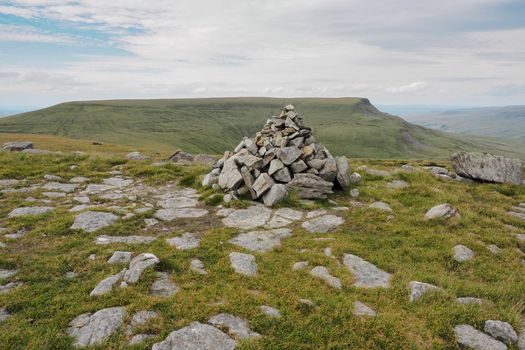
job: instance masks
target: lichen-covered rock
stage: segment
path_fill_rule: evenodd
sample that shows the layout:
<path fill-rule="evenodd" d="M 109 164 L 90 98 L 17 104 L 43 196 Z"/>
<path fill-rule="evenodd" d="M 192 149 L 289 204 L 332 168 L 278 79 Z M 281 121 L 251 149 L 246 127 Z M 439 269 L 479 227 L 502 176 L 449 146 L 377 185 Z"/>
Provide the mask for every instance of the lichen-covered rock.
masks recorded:
<path fill-rule="evenodd" d="M 111 213 L 103 212 L 86 211 L 78 215 L 75 219 L 71 229 L 76 229 L 85 231 L 91 233 L 108 226 L 112 224 L 118 220 L 118 216 Z"/>
<path fill-rule="evenodd" d="M 80 315 L 70 322 L 70 326 L 67 330 L 67 334 L 75 338 L 74 347 L 83 347 L 100 344 L 119 329 L 123 322 L 126 312 L 124 307 L 111 307 L 109 308 L 101 309 L 93 314 L 87 313 Z"/>
<path fill-rule="evenodd" d="M 453 250 L 454 256 L 453 254 L 454 260 L 455 260 L 459 262 L 464 262 L 473 258 L 474 256 L 474 252 L 470 249 L 467 247 L 463 245 L 458 245 L 454 246 Z"/>
<path fill-rule="evenodd" d="M 494 155 L 488 153 L 466 152 L 463 151 L 452 154 L 451 161 L 455 171 L 458 175 L 476 180 L 490 182 L 514 184 L 521 185 L 523 181 L 523 164 L 521 160 Z"/>
<path fill-rule="evenodd" d="M 493 337 L 506 343 L 510 345 L 518 341 L 518 336 L 513 327 L 509 323 L 497 320 L 485 320 L 484 331 Z"/>

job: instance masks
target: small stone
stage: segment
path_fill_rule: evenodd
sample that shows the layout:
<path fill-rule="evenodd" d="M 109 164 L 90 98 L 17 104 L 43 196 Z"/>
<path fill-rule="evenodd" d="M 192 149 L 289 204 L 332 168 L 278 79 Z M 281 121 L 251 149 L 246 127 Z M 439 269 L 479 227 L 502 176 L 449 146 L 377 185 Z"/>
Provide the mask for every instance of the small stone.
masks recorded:
<path fill-rule="evenodd" d="M 301 270 L 309 266 L 309 262 L 307 261 L 299 261 L 301 262 L 297 262 L 292 266 L 292 270 L 296 271 Z"/>
<path fill-rule="evenodd" d="M 353 305 L 354 305 L 353 315 L 358 316 L 367 316 L 374 317 L 377 315 L 376 311 L 371 308 L 363 303 L 359 301 L 355 301 Z"/>
<path fill-rule="evenodd" d="M 161 296 L 165 297 L 169 297 L 175 294 L 179 291 L 179 287 L 174 283 L 170 279 L 168 274 L 164 272 L 157 272 L 157 279 L 152 285 L 149 292 L 153 295 Z"/>
<path fill-rule="evenodd" d="M 350 190 L 350 192 L 349 193 L 352 198 L 358 198 L 360 194 L 359 190 L 354 188 L 355 189 Z"/>
<path fill-rule="evenodd" d="M 296 173 L 300 173 L 306 170 L 308 168 L 307 164 L 302 160 L 300 159 L 294 162 L 289 166 L 291 171 L 295 174 Z"/>
<path fill-rule="evenodd" d="M 338 278 L 330 274 L 327 268 L 322 266 L 315 266 L 310 272 L 311 275 L 315 277 L 319 278 L 323 280 L 330 286 L 337 289 L 341 289 L 342 287 L 341 280 Z"/>
<path fill-rule="evenodd" d="M 73 200 L 82 204 L 89 204 L 90 202 L 90 198 L 86 196 L 76 196 L 78 197 L 73 197 Z"/>
<path fill-rule="evenodd" d="M 301 298 L 297 300 L 300 302 L 300 303 L 309 307 L 316 307 L 315 303 L 308 299 Z"/>
<path fill-rule="evenodd" d="M 487 320 L 485 322 L 484 329 L 485 333 L 486 333 L 497 339 L 502 341 L 510 345 L 518 341 L 518 336 L 514 329 L 509 323 L 497 320 Z"/>
<path fill-rule="evenodd" d="M 349 180 L 351 184 L 356 184 L 360 182 L 362 177 L 360 177 L 362 176 L 358 173 L 355 172 L 350 175 L 350 179 Z"/>
<path fill-rule="evenodd" d="M 160 222 L 156 219 L 152 218 L 147 218 L 143 220 L 146 226 L 146 228 L 149 228 L 158 224 Z"/>
<path fill-rule="evenodd" d="M 257 264 L 253 255 L 235 252 L 229 254 L 231 266 L 235 271 L 237 273 L 246 276 L 256 276 L 258 269 Z"/>
<path fill-rule="evenodd" d="M 282 316 L 279 310 L 270 306 L 266 305 L 261 305 L 260 308 L 261 312 L 270 317 L 277 318 L 281 318 Z"/>
<path fill-rule="evenodd" d="M 126 264 L 130 262 L 132 257 L 133 252 L 123 251 L 115 251 L 112 255 L 107 262 L 109 264 Z"/>
<path fill-rule="evenodd" d="M 333 215 L 324 215 L 319 217 L 318 217 L 305 222 L 302 225 L 303 228 L 312 233 L 326 233 L 343 224 L 344 220 L 340 217 Z"/>
<path fill-rule="evenodd" d="M 411 281 L 409 284 L 411 291 L 409 298 L 409 302 L 414 302 L 418 300 L 425 294 L 442 290 L 441 288 L 434 285 L 422 282 L 415 281 Z"/>
<path fill-rule="evenodd" d="M 457 245 L 453 248 L 454 256 L 454 260 L 458 261 L 459 262 L 464 262 L 473 258 L 474 256 L 474 252 L 470 249 L 467 247 L 463 245 Z"/>
<path fill-rule="evenodd" d="M 454 208 L 449 204 L 445 203 L 446 204 L 441 204 L 434 207 L 427 211 L 425 215 L 426 220 L 427 219 L 448 219 L 453 217 L 460 216 L 459 215 L 456 209 Z"/>
<path fill-rule="evenodd" d="M 127 154 L 126 157 L 128 160 L 132 160 L 136 161 L 145 160 L 149 159 L 149 157 L 137 151 L 135 151 Z"/>
<path fill-rule="evenodd" d="M 236 346 L 236 342 L 223 332 L 212 326 L 203 324 L 198 322 L 194 322 L 187 326 L 176 331 L 171 332 L 167 338 L 163 341 L 153 345 L 152 350 L 233 350 Z"/>
<path fill-rule="evenodd" d="M 289 147 L 279 148 L 276 154 L 276 155 L 285 165 L 289 165 L 296 161 L 303 153 L 297 146 L 291 146 Z"/>
<path fill-rule="evenodd" d="M 198 247 L 200 243 L 200 238 L 197 237 L 194 233 L 186 232 L 181 236 L 168 239 L 166 239 L 166 242 L 171 246 L 173 246 L 180 250 L 184 250 L 193 249 Z"/>
<path fill-rule="evenodd" d="M 490 252 L 494 254 L 498 254 L 501 250 L 497 245 L 490 244 L 492 245 L 488 245 L 487 248 Z"/>
<path fill-rule="evenodd" d="M 368 288 L 389 288 L 392 275 L 380 269 L 376 266 L 355 255 L 349 254 L 345 254 L 342 261 L 349 271 L 354 275 L 355 279 L 354 286 Z"/>
<path fill-rule="evenodd" d="M 260 334 L 253 331 L 249 328 L 248 322 L 236 316 L 229 314 L 225 313 L 221 313 L 210 318 L 208 321 L 211 325 L 228 328 L 230 334 L 239 339 L 246 339 L 260 337 Z"/>
<path fill-rule="evenodd" d="M 121 281 L 127 269 L 123 269 L 123 270 L 116 274 L 106 278 L 99 282 L 92 291 L 91 290 L 90 296 L 98 296 L 103 295 L 108 293 L 112 290 L 115 285 Z"/>
<path fill-rule="evenodd" d="M 66 272 L 65 277 L 69 279 L 72 279 L 78 277 L 79 274 L 78 273 L 73 271 L 68 271 L 70 272 Z"/>
<path fill-rule="evenodd" d="M 331 257 L 333 253 L 333 251 L 331 247 L 328 247 L 323 250 L 323 254 L 328 257 Z"/>
<path fill-rule="evenodd" d="M 253 185 L 253 190 L 255 191 L 256 197 L 257 198 L 261 197 L 264 194 L 271 189 L 274 184 L 275 186 L 275 181 L 266 173 L 261 173 L 260 175 L 255 181 Z"/>
<path fill-rule="evenodd" d="M 190 270 L 199 274 L 205 275 L 209 274 L 208 273 L 205 269 L 204 265 L 202 261 L 198 259 L 193 259 L 190 264 Z"/>
<path fill-rule="evenodd" d="M 277 181 L 285 183 L 291 182 L 292 176 L 289 169 L 285 167 L 277 171 L 273 176 L 273 178 Z"/>
<path fill-rule="evenodd" d="M 58 176 L 50 174 L 46 174 L 45 176 L 44 174 L 44 179 L 48 180 L 49 181 L 60 181 L 63 179 L 59 176 Z"/>
<path fill-rule="evenodd" d="M 126 283 L 131 284 L 137 283 L 144 270 L 159 263 L 160 261 L 154 254 L 148 253 L 142 253 L 137 256 L 131 260 L 128 270 L 124 273 L 123 279 Z"/>
<path fill-rule="evenodd" d="M 268 173 L 271 177 L 272 176 L 278 171 L 284 168 L 285 168 L 285 166 L 280 159 L 273 159 L 270 163 L 270 167 L 268 171 Z"/>
<path fill-rule="evenodd" d="M 482 332 L 479 331 L 469 325 L 464 324 L 454 327 L 454 331 L 458 344 L 470 348 L 477 350 L 506 350 L 507 346 Z"/>
<path fill-rule="evenodd" d="M 375 202 L 369 205 L 369 208 L 377 209 L 382 211 L 391 212 L 392 212 L 391 206 L 386 203 L 379 201 L 377 202 Z"/>

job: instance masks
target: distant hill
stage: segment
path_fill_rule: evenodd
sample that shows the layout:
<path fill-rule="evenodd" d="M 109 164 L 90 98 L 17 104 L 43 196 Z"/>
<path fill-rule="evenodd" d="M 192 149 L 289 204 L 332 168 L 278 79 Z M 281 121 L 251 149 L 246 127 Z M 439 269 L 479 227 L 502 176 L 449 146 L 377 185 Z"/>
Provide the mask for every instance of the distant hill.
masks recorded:
<path fill-rule="evenodd" d="M 404 115 L 405 120 L 427 127 L 440 130 L 464 134 L 479 135 L 498 137 L 508 139 L 519 139 L 525 142 L 525 106 L 508 106 L 504 107 L 465 108 L 423 113 L 411 115 Z"/>
<path fill-rule="evenodd" d="M 0 119 L 0 133 L 26 133 L 46 134 L 96 140 L 157 150 L 164 152 L 178 148 L 191 152 L 220 153 L 234 147 L 243 136 L 251 136 L 263 126 L 267 118 L 277 113 L 287 103 L 294 104 L 306 123 L 312 127 L 318 140 L 323 143 L 335 154 L 344 154 L 350 157 L 385 158 L 438 159 L 448 158 L 451 153 L 460 149 L 486 151 L 525 158 L 525 143 L 505 141 L 498 139 L 454 135 L 411 124 L 400 118 L 381 112 L 364 98 L 213 98 L 204 99 L 117 100 L 72 102 L 64 103 L 47 108 Z"/>

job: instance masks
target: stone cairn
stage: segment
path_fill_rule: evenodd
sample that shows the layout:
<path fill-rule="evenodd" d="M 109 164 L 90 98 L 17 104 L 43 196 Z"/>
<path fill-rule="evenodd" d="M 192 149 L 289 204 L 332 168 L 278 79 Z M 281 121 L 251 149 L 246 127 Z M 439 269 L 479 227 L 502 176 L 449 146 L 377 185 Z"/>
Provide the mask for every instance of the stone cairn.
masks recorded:
<path fill-rule="evenodd" d="M 286 105 L 278 117 L 274 116 L 268 119 L 261 131 L 256 133 L 255 138 L 244 138 L 232 152 L 226 151 L 224 155 L 214 166 L 213 170 L 203 178 L 202 185 L 224 190 L 234 196 L 245 194 L 249 192 L 253 200 L 262 200 L 265 205 L 272 206 L 286 197 L 290 190 L 295 190 L 302 199 L 325 199 L 335 186 L 346 191 L 349 186 L 349 170 L 348 161 L 345 156 L 334 158 L 324 146 L 316 142 L 311 129 L 303 124 L 303 120 L 295 110 L 294 105 Z"/>

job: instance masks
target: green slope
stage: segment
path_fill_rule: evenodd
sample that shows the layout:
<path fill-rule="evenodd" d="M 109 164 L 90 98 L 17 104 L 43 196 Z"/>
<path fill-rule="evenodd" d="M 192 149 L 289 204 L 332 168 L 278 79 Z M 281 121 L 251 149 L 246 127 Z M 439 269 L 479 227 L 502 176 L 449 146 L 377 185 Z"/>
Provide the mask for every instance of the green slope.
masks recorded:
<path fill-rule="evenodd" d="M 453 152 L 459 149 L 486 151 L 525 158 L 525 144 L 494 139 L 449 134 L 410 124 L 403 119 L 380 112 L 367 99 L 353 98 L 297 98 L 285 99 L 263 98 L 218 98 L 210 99 L 119 100 L 74 102 L 64 103 L 47 108 L 0 119 L 0 132 L 49 134 L 78 138 L 85 138 L 164 151 L 179 148 L 191 152 L 220 153 L 235 146 L 242 137 L 252 135 L 262 127 L 268 117 L 277 113 L 282 106 L 288 103 L 294 104 L 309 126 L 313 127 L 316 137 L 335 154 L 343 154 L 352 157 L 387 158 L 446 158 Z"/>

